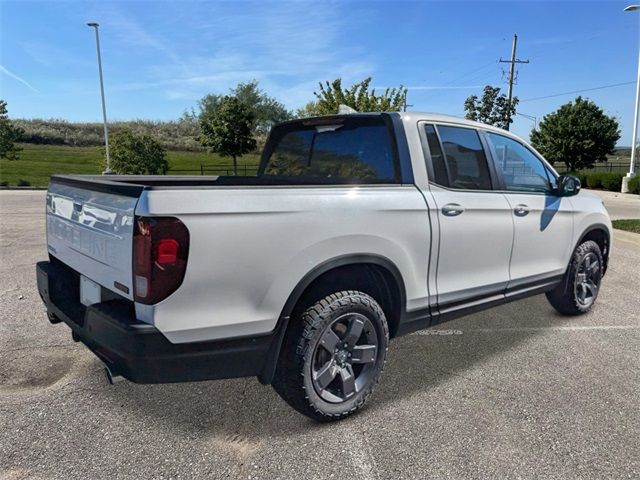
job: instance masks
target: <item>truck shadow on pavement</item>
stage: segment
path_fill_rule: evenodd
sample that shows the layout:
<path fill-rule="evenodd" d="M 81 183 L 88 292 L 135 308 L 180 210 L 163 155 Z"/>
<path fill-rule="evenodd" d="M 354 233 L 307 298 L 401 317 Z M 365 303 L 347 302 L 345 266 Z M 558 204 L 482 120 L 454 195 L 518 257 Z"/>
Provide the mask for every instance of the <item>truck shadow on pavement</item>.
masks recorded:
<path fill-rule="evenodd" d="M 465 372 L 508 350 L 516 348 L 544 331 L 545 327 L 562 325 L 568 319 L 557 314 L 542 295 L 493 309 L 437 326 L 438 332 L 425 331 L 393 340 L 389 352 L 389 358 L 381 383 L 363 411 L 351 418 L 355 421 L 369 415 L 379 415 L 388 407 L 400 402 L 410 401 L 412 396 L 423 393 L 456 376 L 466 376 Z M 207 434 L 241 448 L 250 448 L 251 442 L 274 436 L 286 436 L 307 430 L 311 427 L 328 428 L 335 424 L 318 425 L 291 409 L 270 386 L 261 385 L 255 378 L 239 379 L 168 385 L 137 385 L 124 381 L 112 387 L 105 384 L 101 394 L 131 415 L 138 416 L 143 423 L 147 416 L 155 423 L 167 422 L 169 430 L 182 430 L 186 435 Z M 487 386 L 495 390 L 499 386 Z M 477 383 L 477 378 L 468 381 Z M 482 335 L 473 334 L 480 330 Z"/>

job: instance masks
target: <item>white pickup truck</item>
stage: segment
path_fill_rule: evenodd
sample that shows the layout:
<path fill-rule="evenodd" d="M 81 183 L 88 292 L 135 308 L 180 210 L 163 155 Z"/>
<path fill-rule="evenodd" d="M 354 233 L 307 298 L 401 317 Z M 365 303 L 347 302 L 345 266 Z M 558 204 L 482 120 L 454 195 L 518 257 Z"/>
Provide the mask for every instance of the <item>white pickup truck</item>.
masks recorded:
<path fill-rule="evenodd" d="M 273 127 L 256 177 L 114 176 L 53 176 L 46 196 L 48 261 L 37 263 L 37 285 L 52 323 L 66 322 L 75 341 L 81 341 L 105 363 L 110 381 L 122 377 L 141 383 L 177 382 L 252 376 L 273 387 L 296 410 L 319 421 L 341 419 L 362 407 L 383 372 L 390 338 L 500 304 L 544 292 L 555 310 L 571 316 L 588 311 L 596 300 L 611 249 L 611 223 L 600 199 L 581 190 L 576 177 L 561 176 L 533 149 L 510 132 L 453 117 L 418 113 L 378 113 L 329 116 L 291 121 Z"/>

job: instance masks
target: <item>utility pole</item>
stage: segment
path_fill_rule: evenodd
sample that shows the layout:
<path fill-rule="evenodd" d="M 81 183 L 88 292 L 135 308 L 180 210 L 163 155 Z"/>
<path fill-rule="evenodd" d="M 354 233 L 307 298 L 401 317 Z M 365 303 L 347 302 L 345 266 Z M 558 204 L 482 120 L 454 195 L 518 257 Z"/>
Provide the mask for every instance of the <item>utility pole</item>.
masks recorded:
<path fill-rule="evenodd" d="M 404 102 L 403 111 L 405 112 L 407 111 L 407 107 L 411 107 L 413 106 L 412 104 L 408 104 L 407 101 L 408 89 L 405 93 L 404 98 Z"/>
<path fill-rule="evenodd" d="M 515 64 L 525 64 L 529 63 L 529 60 L 524 60 L 516 59 L 517 41 L 517 34 L 514 34 L 512 46 L 511 59 L 509 60 L 504 60 L 500 57 L 499 63 L 510 63 L 509 73 L 508 78 L 508 109 L 505 118 L 506 130 L 509 130 L 511 115 L 511 110 L 513 95 L 513 86 L 515 79 Z"/>

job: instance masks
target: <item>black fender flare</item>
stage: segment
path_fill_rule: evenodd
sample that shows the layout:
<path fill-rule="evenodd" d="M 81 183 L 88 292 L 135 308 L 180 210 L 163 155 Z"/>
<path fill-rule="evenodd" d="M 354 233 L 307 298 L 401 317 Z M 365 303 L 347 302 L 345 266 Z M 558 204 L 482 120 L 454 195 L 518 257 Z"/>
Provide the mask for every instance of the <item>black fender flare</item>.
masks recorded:
<path fill-rule="evenodd" d="M 607 246 L 608 247 L 606 252 L 603 252 L 604 262 L 605 263 L 603 271 L 603 276 L 606 271 L 608 263 L 608 259 L 610 251 L 611 239 L 611 233 L 607 225 L 600 223 L 595 223 L 585 228 L 579 237 L 579 239 L 575 245 L 573 251 L 581 244 L 586 236 L 593 231 L 600 230 L 604 232 L 606 236 Z"/>
<path fill-rule="evenodd" d="M 327 260 L 316 266 L 306 274 L 298 283 L 289 296 L 282 310 L 276 326 L 272 334 L 273 339 L 265 360 L 265 364 L 258 378 L 262 384 L 270 384 L 274 376 L 278 359 L 286 331 L 291 317 L 298 302 L 307 288 L 317 279 L 325 273 L 336 268 L 350 265 L 371 264 L 383 267 L 391 273 L 398 286 L 400 294 L 400 303 L 402 311 L 406 310 L 406 292 L 403 278 L 397 266 L 388 258 L 380 255 L 372 254 L 347 254 Z"/>
<path fill-rule="evenodd" d="M 611 233 L 609 229 L 605 224 L 600 223 L 596 223 L 590 225 L 584 229 L 578 238 L 577 242 L 575 242 L 574 247 L 571 251 L 571 255 L 561 283 L 565 289 L 568 288 L 568 284 L 569 280 L 567 276 L 575 250 L 582 243 L 584 239 L 589 233 L 598 230 L 605 232 L 607 244 L 611 245 Z M 604 266 L 603 271 L 603 277 L 606 272 L 610 247 L 606 253 L 603 253 Z"/>

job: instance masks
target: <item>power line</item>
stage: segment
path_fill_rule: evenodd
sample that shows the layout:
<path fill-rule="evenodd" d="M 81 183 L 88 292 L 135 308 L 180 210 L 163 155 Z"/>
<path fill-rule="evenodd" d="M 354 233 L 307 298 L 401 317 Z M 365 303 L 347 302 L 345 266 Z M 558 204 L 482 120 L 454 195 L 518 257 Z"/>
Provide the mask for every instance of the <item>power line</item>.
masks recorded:
<path fill-rule="evenodd" d="M 495 65 L 496 61 L 492 61 L 490 62 L 470 71 L 464 74 L 449 82 L 447 85 L 451 86 L 460 81 L 461 80 L 468 80 L 468 77 L 480 71 L 485 69 L 490 66 Z"/>
<path fill-rule="evenodd" d="M 469 75 L 474 75 L 473 79 L 479 77 L 478 72 L 482 71 L 488 68 L 488 67 L 495 66 L 497 62 L 495 60 L 472 69 L 448 82 L 445 81 L 444 86 L 453 86 L 461 81 L 465 80 L 470 81 Z M 500 38 L 486 46 L 482 47 L 482 50 L 489 50 L 491 49 L 500 43 L 505 41 L 505 38 Z M 431 93 L 424 97 L 423 97 L 422 101 L 428 100 L 432 98 L 436 93 Z M 460 55 L 455 59 L 462 58 L 463 55 Z M 484 72 L 480 74 L 480 75 L 484 75 Z M 465 54 L 469 52 L 465 52 Z"/>
<path fill-rule="evenodd" d="M 537 125 L 538 117 L 518 112 L 515 112 L 515 114 L 523 117 L 533 121 L 534 123 L 534 128 L 537 129 Z"/>
<path fill-rule="evenodd" d="M 468 76 L 473 74 L 492 65 L 495 65 L 496 61 L 492 61 L 479 67 L 475 68 L 470 71 L 459 76 L 453 80 L 444 85 L 452 85 L 456 83 L 461 80 L 465 80 Z M 490 50 L 498 44 L 506 40 L 504 38 L 500 38 L 486 46 L 482 47 L 482 50 Z M 454 58 L 458 59 L 469 53 L 465 50 L 465 52 L 457 57 Z"/>
<path fill-rule="evenodd" d="M 444 82 L 443 85 L 445 87 L 454 87 L 458 83 L 463 80 L 471 81 L 470 75 L 476 74 L 471 78 L 478 78 L 478 73 L 484 70 L 488 67 L 497 65 L 495 60 L 490 62 L 479 67 L 473 69 L 463 74 L 448 82 Z M 431 92 L 424 96 L 421 101 L 424 102 L 434 97 L 438 92 Z M 485 73 L 480 73 L 481 76 Z"/>
<path fill-rule="evenodd" d="M 536 60 L 547 57 L 552 54 L 556 55 L 560 52 L 564 52 L 565 50 L 575 48 L 573 44 L 580 41 L 583 45 L 587 42 L 605 36 L 610 36 L 624 31 L 635 30 L 636 26 L 629 24 L 623 27 L 618 26 L 615 28 L 593 32 L 589 34 L 566 37 L 567 38 L 550 39 L 550 41 L 541 40 L 537 42 L 534 39 L 533 44 L 529 44 L 527 50 L 531 56 L 535 57 Z M 552 50 L 543 50 L 551 47 Z"/>
<path fill-rule="evenodd" d="M 495 66 L 498 62 L 495 59 L 470 70 L 458 76 L 454 77 L 454 79 L 444 83 L 443 86 L 452 87 L 462 81 L 470 81 L 486 74 L 485 70 L 490 67 Z M 480 49 L 484 50 L 490 50 L 497 45 L 505 41 L 507 38 L 500 38 L 494 41 Z M 429 100 L 437 94 L 437 91 L 432 93 L 427 93 L 421 100 L 421 104 Z"/>
<path fill-rule="evenodd" d="M 631 82 L 626 82 L 607 85 L 584 89 L 566 92 L 544 96 L 530 98 L 528 99 L 520 100 L 520 103 L 525 102 L 538 100 L 557 97 L 565 95 L 580 93 L 591 91 L 628 85 L 637 83 L 634 81 L 629 81 Z"/>

